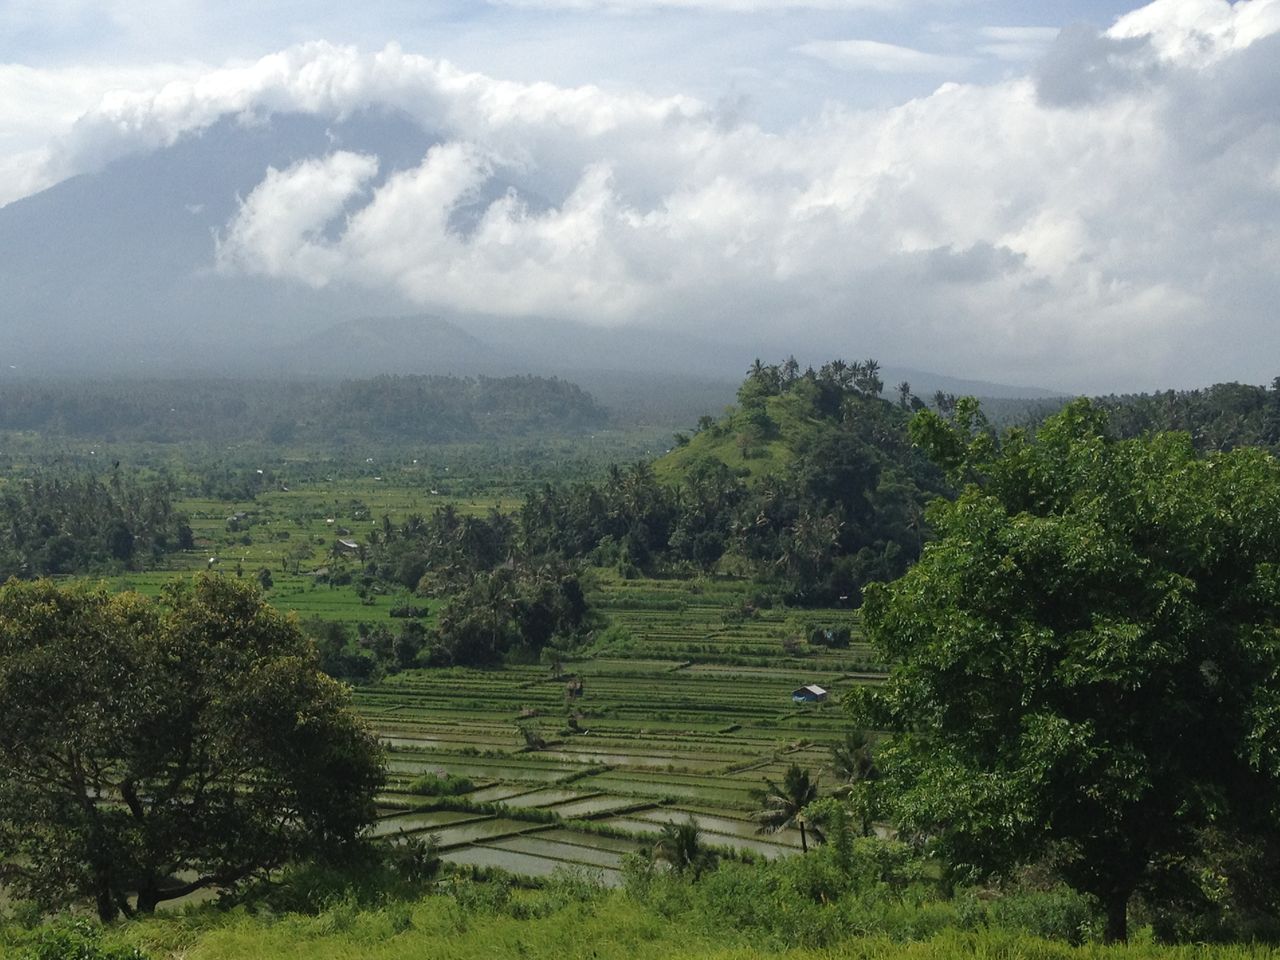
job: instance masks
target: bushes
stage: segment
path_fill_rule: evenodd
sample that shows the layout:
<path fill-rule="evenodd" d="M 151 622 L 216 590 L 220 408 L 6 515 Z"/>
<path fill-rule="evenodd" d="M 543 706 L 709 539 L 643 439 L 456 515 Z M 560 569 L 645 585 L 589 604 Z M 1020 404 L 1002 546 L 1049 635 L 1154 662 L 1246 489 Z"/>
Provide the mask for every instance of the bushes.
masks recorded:
<path fill-rule="evenodd" d="M 854 843 L 851 855 L 852 874 L 839 864 L 830 845 L 806 856 L 753 865 L 728 861 L 697 883 L 653 867 L 649 859 L 630 856 L 624 865 L 625 890 L 609 892 L 590 868 L 562 869 L 541 883 L 525 882 L 489 869 L 458 870 L 436 884 L 409 886 L 390 873 L 365 874 L 366 882 L 352 883 L 350 871 L 295 872 L 273 888 L 277 895 L 228 912 L 207 905 L 188 913 L 105 929 L 81 919 L 28 931 L 0 927 L 0 954 L 26 960 L 146 960 L 133 943 L 158 956 L 382 956 L 392 960 L 441 955 L 464 957 L 517 956 L 538 960 L 588 955 L 610 960 L 703 956 L 819 958 L 836 956 L 874 960 L 953 960 L 958 957 L 1069 960 L 1104 955 L 1096 943 L 1096 917 L 1087 901 L 1060 888 L 966 891 L 949 900 L 936 884 L 919 879 L 922 865 L 895 844 Z M 1104 949 L 1107 957 L 1149 960 L 1171 956 L 1204 960 L 1262 960 L 1272 954 L 1265 946 L 1198 947 L 1177 951 L 1155 945 L 1144 930 L 1130 947 Z"/>
<path fill-rule="evenodd" d="M 404 836 L 390 843 L 363 845 L 341 862 L 313 862 L 289 868 L 277 877 L 248 889 L 238 901 L 265 908 L 279 914 L 321 915 L 341 904 L 352 910 L 420 897 L 436 879 L 441 869 L 437 836 Z"/>
<path fill-rule="evenodd" d="M 1090 899 L 1065 887 L 1043 891 L 1014 892 L 991 901 L 986 907 L 985 918 L 988 925 L 999 928 L 1020 931 L 1051 940 L 1058 940 L 1077 945 L 1089 940 L 1099 939 L 1101 934 L 1096 906 Z"/>
<path fill-rule="evenodd" d="M 467 793 L 474 789 L 474 783 L 468 778 L 446 774 L 426 773 L 413 780 L 409 785 L 409 791 L 416 794 L 431 796 L 456 796 Z"/>
<path fill-rule="evenodd" d="M 675 876 L 642 870 L 639 863 L 628 864 L 624 876 L 628 891 L 668 918 L 712 928 L 749 931 L 753 940 L 764 939 L 779 945 L 823 946 L 853 935 L 879 934 L 896 939 L 914 939 L 955 922 L 954 908 L 942 902 L 936 888 L 920 881 L 920 865 L 903 844 L 859 837 L 840 851 L 830 844 L 805 855 L 758 863 L 726 862 L 695 884 Z"/>
<path fill-rule="evenodd" d="M 136 948 L 104 946 L 101 942 L 101 928 L 86 918 L 78 917 L 63 920 L 39 930 L 26 950 L 18 955 L 23 960 L 147 960 L 146 955 Z"/>
<path fill-rule="evenodd" d="M 637 857 L 623 864 L 626 893 L 673 923 L 686 923 L 707 931 L 746 931 L 753 942 L 766 942 L 777 947 L 825 947 L 853 937 L 881 938 L 896 942 L 927 940 L 950 931 L 1002 931 L 1077 945 L 1100 938 L 1099 914 L 1091 900 L 1060 886 L 1047 889 L 1013 889 L 999 896 L 987 891 L 966 891 L 948 898 L 939 883 L 929 879 L 928 865 L 902 843 L 874 838 L 851 837 L 840 845 L 829 843 L 805 855 L 758 863 L 726 862 L 697 882 L 655 869 Z"/>

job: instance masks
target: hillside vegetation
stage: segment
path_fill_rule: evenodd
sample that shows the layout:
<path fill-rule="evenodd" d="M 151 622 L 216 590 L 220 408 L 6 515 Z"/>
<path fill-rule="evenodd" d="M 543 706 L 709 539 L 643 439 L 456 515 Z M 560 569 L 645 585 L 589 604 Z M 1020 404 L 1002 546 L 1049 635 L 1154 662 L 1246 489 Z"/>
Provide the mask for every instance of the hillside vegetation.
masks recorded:
<path fill-rule="evenodd" d="M 994 898 L 986 891 L 971 891 L 943 900 L 916 884 L 900 889 L 868 877 L 857 891 L 838 879 L 831 857 L 812 855 L 769 866 L 728 864 L 696 883 L 680 876 L 647 878 L 638 870 L 626 890 L 607 891 L 593 883 L 589 874 L 563 872 L 537 889 L 514 889 L 509 881 L 449 878 L 426 897 L 372 901 L 353 891 L 287 912 L 202 909 L 99 930 L 67 921 L 26 932 L 12 926 L 0 934 L 0 956 L 42 960 L 290 960 L 404 960 L 492 958 L 627 960 L 746 960 L 777 957 L 792 960 L 953 960 L 957 958 L 1072 958 L 1238 960 L 1273 956 L 1272 948 L 1260 945 L 1170 946 L 1139 939 L 1124 947 L 1086 942 L 1093 919 L 1082 903 L 1056 890 Z"/>
<path fill-rule="evenodd" d="M 437 442 L 556 433 L 578 433 L 605 426 L 609 415 L 592 397 L 576 385 L 555 378 L 519 377 L 382 376 L 370 379 L 337 381 L 125 380 L 90 383 L 23 383 L 0 386 L 0 430 L 37 432 L 45 436 L 170 443 L 213 441 L 240 442 L 255 439 L 277 444 L 338 445 L 353 440 Z"/>

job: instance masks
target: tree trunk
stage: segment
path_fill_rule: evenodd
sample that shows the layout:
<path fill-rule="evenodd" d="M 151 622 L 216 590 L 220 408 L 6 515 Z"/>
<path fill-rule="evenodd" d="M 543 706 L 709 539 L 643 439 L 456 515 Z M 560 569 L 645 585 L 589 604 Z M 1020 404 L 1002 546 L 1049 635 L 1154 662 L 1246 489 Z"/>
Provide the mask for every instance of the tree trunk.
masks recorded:
<path fill-rule="evenodd" d="M 136 910 L 138 914 L 147 915 L 153 914 L 160 899 L 159 886 L 151 881 L 141 885 L 137 893 Z"/>
<path fill-rule="evenodd" d="M 1104 934 L 1104 943 L 1110 944 L 1127 942 L 1127 909 L 1129 896 L 1127 892 L 1114 892 L 1105 900 L 1106 920 Z"/>
<path fill-rule="evenodd" d="M 97 918 L 103 923 L 112 923 L 120 914 L 120 908 L 116 905 L 114 892 L 111 888 L 111 875 L 109 871 L 101 867 L 94 867 L 93 872 L 93 901 L 97 907 Z"/>
<path fill-rule="evenodd" d="M 110 924 L 118 918 L 118 909 L 108 885 L 103 880 L 99 880 L 95 896 L 96 906 L 100 921 L 104 924 Z"/>
<path fill-rule="evenodd" d="M 802 818 L 799 822 L 802 844 L 802 852 L 807 854 L 807 842 L 804 822 Z"/>

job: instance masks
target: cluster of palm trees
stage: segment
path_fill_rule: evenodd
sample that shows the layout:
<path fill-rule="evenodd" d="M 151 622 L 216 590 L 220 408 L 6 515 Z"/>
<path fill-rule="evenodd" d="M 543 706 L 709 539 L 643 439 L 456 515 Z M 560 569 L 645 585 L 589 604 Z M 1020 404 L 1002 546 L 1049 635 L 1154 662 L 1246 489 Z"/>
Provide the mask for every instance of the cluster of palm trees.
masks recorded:
<path fill-rule="evenodd" d="M 847 362 L 838 358 L 825 364 L 815 371 L 811 366 L 802 372 L 796 357 L 792 356 L 781 364 L 765 364 L 757 357 L 747 371 L 747 382 L 764 388 L 773 393 L 785 392 L 798 381 L 807 380 L 821 384 L 831 384 L 842 390 L 853 390 L 869 396 L 879 396 L 883 390 L 884 384 L 880 376 L 880 365 L 875 359 Z"/>
<path fill-rule="evenodd" d="M 820 843 L 826 840 L 821 826 L 806 815 L 806 810 L 819 798 L 819 782 L 810 772 L 793 763 L 786 771 L 780 784 L 765 777 L 763 786 L 752 793 L 759 807 L 753 816 L 761 832 L 772 833 L 788 828 L 799 828 L 802 851 L 808 852 L 808 836 Z M 880 772 L 874 760 L 872 739 L 866 731 L 850 730 L 842 740 L 831 746 L 831 769 L 839 785 L 832 793 L 837 797 L 849 797 L 861 785 L 867 785 L 879 779 Z M 871 834 L 871 804 L 858 804 L 863 836 Z"/>
<path fill-rule="evenodd" d="M 76 573 L 105 569 L 111 564 L 132 567 L 160 558 L 165 552 L 191 548 L 193 540 L 186 516 L 174 508 L 175 487 L 171 478 L 145 479 L 115 468 L 104 478 L 91 473 L 68 471 L 39 472 L 4 487 L 0 494 L 0 578 Z"/>
<path fill-rule="evenodd" d="M 751 793 L 758 807 L 752 816 L 760 833 L 772 833 L 791 828 L 799 829 L 803 854 L 808 852 L 810 836 L 817 843 L 826 842 L 822 826 L 806 812 L 819 798 L 819 780 L 794 762 L 787 769 L 780 783 L 765 777 L 762 786 Z M 665 863 L 675 873 L 697 878 L 716 864 L 715 854 L 703 847 L 701 831 L 695 817 L 691 814 L 685 822 L 671 821 L 666 823 L 650 851 L 651 861 Z M 867 785 L 879 779 L 880 773 L 874 760 L 872 739 L 866 732 L 854 730 L 831 747 L 831 770 L 840 784 L 832 795 L 847 798 L 860 784 Z M 869 837 L 872 829 L 870 804 L 859 804 L 862 834 Z"/>

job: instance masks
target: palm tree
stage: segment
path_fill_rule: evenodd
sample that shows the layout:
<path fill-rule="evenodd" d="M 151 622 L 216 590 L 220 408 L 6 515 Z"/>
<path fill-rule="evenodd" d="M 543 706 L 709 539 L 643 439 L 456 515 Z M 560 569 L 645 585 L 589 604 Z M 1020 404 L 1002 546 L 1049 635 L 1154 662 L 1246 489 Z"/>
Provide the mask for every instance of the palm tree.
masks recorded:
<path fill-rule="evenodd" d="M 844 740 L 831 746 L 832 768 L 835 775 L 844 785 L 840 790 L 848 795 L 860 784 L 872 784 L 880 778 L 881 773 L 875 762 L 871 739 L 865 731 L 855 730 L 846 733 Z M 872 815 L 868 797 L 864 795 L 861 803 L 855 804 L 860 809 L 862 836 L 871 835 Z"/>
<path fill-rule="evenodd" d="M 843 783 L 850 784 L 879 778 L 879 773 L 873 758 L 870 739 L 865 731 L 853 730 L 847 732 L 843 740 L 831 746 L 832 769 L 837 778 Z"/>
<path fill-rule="evenodd" d="M 652 849 L 652 859 L 666 861 L 675 873 L 682 874 L 692 870 L 695 879 L 714 862 L 714 855 L 701 847 L 701 834 L 696 820 L 691 814 L 685 823 L 670 821 L 665 824 Z"/>
<path fill-rule="evenodd" d="M 799 827 L 803 852 L 807 852 L 806 820 L 803 810 L 818 798 L 818 783 L 809 773 L 793 763 L 785 773 L 781 786 L 764 777 L 764 787 L 753 791 L 752 796 L 761 807 L 752 815 L 759 825 L 758 832 L 771 833 L 794 825 Z M 825 839 L 817 824 L 809 824 L 809 830 L 819 843 Z"/>

